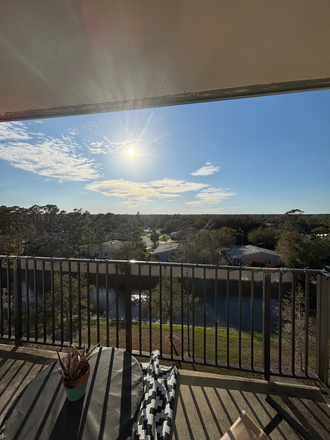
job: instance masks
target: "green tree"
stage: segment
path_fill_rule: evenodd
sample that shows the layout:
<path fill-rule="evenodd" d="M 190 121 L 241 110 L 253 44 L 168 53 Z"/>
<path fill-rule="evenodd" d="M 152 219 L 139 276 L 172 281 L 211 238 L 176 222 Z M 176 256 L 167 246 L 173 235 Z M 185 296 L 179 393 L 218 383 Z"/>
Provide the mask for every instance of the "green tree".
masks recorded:
<path fill-rule="evenodd" d="M 308 232 L 308 226 L 306 222 L 306 217 L 304 217 L 304 211 L 303 211 L 299 209 L 292 209 L 284 214 L 281 218 L 280 221 L 280 229 L 283 230 L 294 230 L 300 233 L 304 233 Z"/>
<path fill-rule="evenodd" d="M 63 309 L 63 315 L 67 328 L 68 334 L 70 327 L 70 314 L 72 311 L 72 316 L 79 316 L 79 309 L 82 316 L 87 316 L 91 310 L 88 310 L 88 303 L 87 299 L 89 294 L 95 290 L 95 286 L 91 285 L 88 287 L 86 276 L 82 273 L 79 278 L 72 275 L 70 280 L 69 274 L 62 275 L 62 280 L 59 273 L 54 273 L 54 301 L 53 303 L 52 292 L 48 293 L 46 302 L 48 315 L 54 310 L 55 314 L 60 316 Z"/>
<path fill-rule="evenodd" d="M 274 313 L 279 317 L 281 312 L 282 320 L 282 324 L 281 328 L 278 327 L 277 331 L 282 333 L 283 338 L 291 347 L 292 343 L 293 329 L 295 336 L 295 347 L 296 361 L 300 363 L 300 371 L 304 371 L 305 338 L 306 326 L 306 301 L 304 288 L 298 283 L 295 294 L 295 300 L 293 304 L 293 293 L 291 290 L 283 300 L 281 310 L 280 309 L 279 305 L 274 307 Z M 316 327 L 315 318 L 310 314 L 314 311 L 310 311 L 308 318 L 308 331 L 309 343 L 314 346 L 316 341 Z M 294 316 L 294 326 L 293 328 L 292 319 L 293 314 Z"/>
<path fill-rule="evenodd" d="M 153 314 L 159 318 L 162 313 L 162 319 L 164 319 L 172 326 L 174 319 L 182 313 L 182 301 L 183 303 L 183 314 L 185 318 L 193 309 L 193 302 L 194 300 L 195 311 L 198 307 L 199 297 L 193 298 L 192 294 L 185 291 L 176 277 L 172 277 L 172 285 L 170 275 L 164 274 L 161 279 L 151 291 L 151 309 Z M 144 313 L 147 314 L 150 310 L 150 298 L 148 292 L 144 304 Z M 181 298 L 181 290 L 183 293 L 183 302 Z"/>
<path fill-rule="evenodd" d="M 228 248 L 234 244 L 236 239 L 235 237 L 236 233 L 233 229 L 227 227 L 223 227 L 218 230 L 208 230 L 204 229 L 199 231 L 197 234 L 189 233 L 184 236 L 182 240 L 182 247 L 181 249 L 182 261 L 191 263 L 208 264 L 220 264 L 222 257 L 219 250 L 220 247 Z"/>
<path fill-rule="evenodd" d="M 236 241 L 236 230 L 230 227 L 224 226 L 218 230 L 218 238 L 220 246 L 224 248 L 228 248 L 233 247 Z"/>
<path fill-rule="evenodd" d="M 254 229 L 248 233 L 248 239 L 250 243 L 263 243 L 267 249 L 274 249 L 277 240 L 276 239 L 276 230 L 272 228 L 265 228 L 261 226 L 255 229 Z"/>
<path fill-rule="evenodd" d="M 157 242 L 159 241 L 159 237 L 158 233 L 154 230 L 153 230 L 150 236 L 150 240 L 153 242 L 155 249 L 157 246 Z"/>
<path fill-rule="evenodd" d="M 302 234 L 295 230 L 283 230 L 280 234 L 275 250 L 280 254 L 280 259 L 286 267 L 301 268 L 309 267 L 310 268 L 322 268 L 323 266 L 320 260 L 320 257 L 325 256 L 330 252 L 328 241 L 315 236 L 309 237 Z"/>
<path fill-rule="evenodd" d="M 33 256 L 54 257 L 62 257 L 66 258 L 70 257 L 71 249 L 68 245 L 65 240 L 60 237 L 54 237 L 49 234 L 44 230 L 42 229 L 27 241 L 25 247 L 25 254 Z"/>
<path fill-rule="evenodd" d="M 140 224 L 135 218 L 131 220 L 128 216 L 127 224 L 123 227 L 122 232 L 123 232 L 125 236 L 125 240 L 126 240 L 132 243 L 136 243 L 140 244 L 142 240 L 141 237 L 143 233 L 143 228 Z"/>
<path fill-rule="evenodd" d="M 120 249 L 115 252 L 113 258 L 115 260 L 126 260 L 145 261 L 146 257 L 146 250 L 142 243 L 140 244 L 141 243 L 124 242 Z"/>

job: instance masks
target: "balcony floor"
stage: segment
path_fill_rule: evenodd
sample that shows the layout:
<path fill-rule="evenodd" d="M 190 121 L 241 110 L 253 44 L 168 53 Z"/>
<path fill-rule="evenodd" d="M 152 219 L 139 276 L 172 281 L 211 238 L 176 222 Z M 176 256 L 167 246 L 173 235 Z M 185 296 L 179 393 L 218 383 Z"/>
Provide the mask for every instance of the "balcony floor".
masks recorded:
<path fill-rule="evenodd" d="M 260 427 L 265 427 L 276 412 L 264 401 L 267 394 L 271 396 L 310 432 L 316 440 L 323 440 L 330 439 L 330 408 L 317 388 L 305 386 L 294 380 L 283 381 L 279 378 L 272 382 L 206 373 L 180 369 L 175 422 L 173 429 L 173 440 L 219 440 L 239 415 L 242 410 L 246 411 Z M 20 392 L 41 370 L 45 368 L 56 359 L 56 352 L 39 348 L 18 347 L 0 344 L 0 423 L 15 398 Z M 284 420 L 270 436 L 272 440 L 293 440 L 298 438 Z"/>

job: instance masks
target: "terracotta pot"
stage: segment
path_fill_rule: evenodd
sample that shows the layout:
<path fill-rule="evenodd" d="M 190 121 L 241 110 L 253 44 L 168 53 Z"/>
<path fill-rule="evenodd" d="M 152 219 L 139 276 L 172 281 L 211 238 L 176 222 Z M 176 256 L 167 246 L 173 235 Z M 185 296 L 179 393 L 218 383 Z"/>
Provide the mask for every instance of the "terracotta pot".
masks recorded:
<path fill-rule="evenodd" d="M 88 379 L 90 374 L 90 367 L 88 364 L 88 369 L 86 373 L 82 376 L 74 380 L 68 380 L 63 378 L 63 375 L 62 377 L 62 381 L 63 385 L 66 390 L 68 400 L 70 401 L 74 401 L 78 400 L 85 395 L 87 384 Z"/>

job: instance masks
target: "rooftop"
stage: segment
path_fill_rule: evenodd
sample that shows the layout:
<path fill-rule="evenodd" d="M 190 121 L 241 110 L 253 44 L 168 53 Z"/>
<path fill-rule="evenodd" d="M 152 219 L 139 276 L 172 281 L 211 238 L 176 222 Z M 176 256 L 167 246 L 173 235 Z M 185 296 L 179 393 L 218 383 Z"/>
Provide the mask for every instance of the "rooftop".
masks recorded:
<path fill-rule="evenodd" d="M 243 256 L 256 254 L 257 253 L 262 253 L 270 255 L 279 256 L 277 252 L 259 247 L 251 245 L 248 245 L 244 246 L 239 246 L 231 249 L 226 252 L 230 254 L 231 258 L 239 258 Z"/>

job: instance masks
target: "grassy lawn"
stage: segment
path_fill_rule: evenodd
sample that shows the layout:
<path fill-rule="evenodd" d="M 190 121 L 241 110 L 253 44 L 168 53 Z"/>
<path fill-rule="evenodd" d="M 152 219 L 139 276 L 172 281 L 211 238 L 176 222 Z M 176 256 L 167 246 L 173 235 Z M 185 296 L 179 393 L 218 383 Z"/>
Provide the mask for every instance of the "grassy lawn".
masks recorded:
<path fill-rule="evenodd" d="M 229 361 L 230 365 L 240 365 L 259 367 L 263 367 L 263 342 L 261 333 L 254 333 L 253 340 L 250 332 L 241 332 L 241 338 L 238 331 L 233 329 L 227 334 L 227 329 L 218 329 L 217 334 L 213 328 L 204 329 L 196 327 L 193 334 L 192 328 L 189 329 L 189 348 L 188 344 L 188 330 L 186 325 L 183 329 L 183 338 L 181 326 L 174 325 L 172 329 L 173 334 L 171 343 L 169 325 L 162 325 L 162 333 L 160 324 L 143 323 L 132 322 L 132 347 L 134 351 L 142 351 L 149 352 L 155 350 L 161 350 L 163 354 L 188 357 L 189 354 L 195 353 L 195 359 L 200 359 L 212 362 L 225 363 Z M 102 345 L 118 346 L 122 348 L 126 347 L 126 321 L 118 321 L 118 334 L 117 330 L 116 321 L 109 320 L 108 329 L 105 319 L 99 319 L 99 329 L 96 318 L 92 318 L 90 324 L 90 336 L 91 344 L 95 345 L 100 340 Z M 227 370 L 210 365 L 206 366 L 184 362 L 175 361 L 182 368 L 236 375 L 262 378 L 261 374 Z M 271 368 L 279 368 L 279 346 L 278 335 L 271 335 Z M 282 369 L 291 370 L 292 355 L 290 342 L 283 342 L 282 347 Z M 88 343 L 88 330 L 87 321 L 85 318 L 82 322 L 81 338 L 83 343 Z M 73 323 L 73 342 L 79 342 L 78 325 L 77 318 Z M 309 361 L 311 371 L 315 368 L 315 351 L 311 350 Z M 56 324 L 56 340 L 61 340 L 60 327 Z M 296 369 L 299 369 L 299 360 L 296 356 Z M 40 326 L 39 337 L 43 334 L 43 330 Z M 174 361 L 168 361 L 169 366 Z M 50 331 L 47 337 L 51 338 Z M 217 352 L 216 349 L 216 337 L 217 339 Z M 65 326 L 65 334 L 68 331 Z M 146 360 L 141 357 L 141 361 Z"/>
<path fill-rule="evenodd" d="M 132 345 L 133 351 L 148 352 L 159 349 L 164 354 L 182 357 L 187 357 L 195 352 L 195 359 L 206 360 L 210 365 L 202 365 L 198 363 L 175 361 L 181 368 L 218 373 L 259 378 L 264 378 L 261 374 L 228 369 L 214 366 L 214 362 L 235 365 L 263 367 L 263 342 L 261 333 L 253 333 L 253 340 L 250 332 L 241 332 L 241 337 L 236 329 L 230 329 L 227 335 L 227 329 L 218 329 L 217 336 L 214 328 L 205 329 L 198 327 L 193 331 L 189 328 L 189 348 L 188 344 L 188 329 L 185 325 L 182 332 L 181 326 L 174 325 L 172 329 L 173 334 L 171 342 L 169 325 L 162 325 L 162 333 L 160 324 L 151 324 L 142 322 L 140 327 L 139 322 L 132 322 Z M 101 341 L 101 345 L 117 346 L 124 349 L 126 345 L 126 321 L 118 321 L 118 333 L 115 320 L 109 320 L 108 325 L 106 319 L 100 318 L 98 327 L 96 318 L 91 318 L 89 334 L 91 344 L 94 345 Z M 279 368 L 279 340 L 278 335 L 271 335 L 271 368 Z M 291 370 L 292 355 L 290 342 L 283 341 L 282 346 L 282 370 Z M 81 340 L 83 344 L 89 343 L 87 319 L 83 318 L 81 325 Z M 309 357 L 309 371 L 315 371 L 315 345 L 311 343 Z M 78 318 L 74 316 L 72 326 L 74 343 L 79 343 L 79 331 Z M 58 320 L 55 325 L 55 341 L 61 341 L 61 329 L 60 324 Z M 38 335 L 39 339 L 44 339 L 43 326 L 39 321 Z M 34 319 L 30 319 L 30 338 L 34 338 Z M 47 339 L 52 340 L 52 328 L 49 322 L 47 326 Z M 69 341 L 69 330 L 64 322 L 64 340 Z M 295 369 L 300 370 L 300 359 L 296 355 Z M 164 361 L 164 365 L 172 365 L 173 361 Z M 23 335 L 26 333 L 25 325 L 23 325 Z M 146 358 L 139 357 L 140 360 L 145 362 Z"/>

